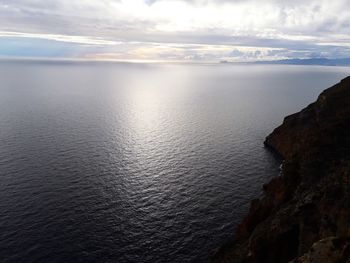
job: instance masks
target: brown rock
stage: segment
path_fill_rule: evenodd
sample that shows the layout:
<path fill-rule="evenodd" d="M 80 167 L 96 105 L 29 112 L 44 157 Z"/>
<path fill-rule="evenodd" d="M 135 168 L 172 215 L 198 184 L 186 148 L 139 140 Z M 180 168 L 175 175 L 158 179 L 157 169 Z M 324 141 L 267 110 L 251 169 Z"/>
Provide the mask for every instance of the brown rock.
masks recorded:
<path fill-rule="evenodd" d="M 322 92 L 318 99 L 300 112 L 286 117 L 282 125 L 277 128 L 266 138 L 265 145 L 280 154 L 284 159 L 282 176 L 274 178 L 264 186 L 265 195 L 262 199 L 253 201 L 248 215 L 238 227 L 234 241 L 223 246 L 213 257 L 212 262 L 238 262 L 287 263 L 291 261 L 298 262 L 332 262 L 334 261 L 318 261 L 320 257 L 331 260 L 342 260 L 337 262 L 348 262 L 348 244 L 336 251 L 330 242 L 336 240 L 347 240 L 350 235 L 350 76 L 336 85 Z"/>
<path fill-rule="evenodd" d="M 350 263 L 350 238 L 329 237 L 324 239 L 320 240 L 313 244 L 309 252 L 302 256 L 290 262 L 291 263 Z"/>

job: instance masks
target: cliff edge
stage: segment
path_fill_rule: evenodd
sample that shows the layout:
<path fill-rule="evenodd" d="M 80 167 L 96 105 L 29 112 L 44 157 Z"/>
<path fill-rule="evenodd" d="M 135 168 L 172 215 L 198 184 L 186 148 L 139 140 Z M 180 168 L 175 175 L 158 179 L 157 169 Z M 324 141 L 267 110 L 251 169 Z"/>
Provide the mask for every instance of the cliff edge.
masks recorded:
<path fill-rule="evenodd" d="M 263 187 L 265 196 L 259 200 L 253 200 L 248 214 L 236 230 L 235 240 L 224 245 L 212 258 L 212 263 L 259 263 L 306 263 L 310 262 L 345 263 L 350 263 L 350 76 L 321 93 L 316 101 L 301 111 L 285 118 L 283 124 L 274 130 L 265 140 L 264 145 L 282 156 L 284 160 L 281 175 L 273 179 Z"/>

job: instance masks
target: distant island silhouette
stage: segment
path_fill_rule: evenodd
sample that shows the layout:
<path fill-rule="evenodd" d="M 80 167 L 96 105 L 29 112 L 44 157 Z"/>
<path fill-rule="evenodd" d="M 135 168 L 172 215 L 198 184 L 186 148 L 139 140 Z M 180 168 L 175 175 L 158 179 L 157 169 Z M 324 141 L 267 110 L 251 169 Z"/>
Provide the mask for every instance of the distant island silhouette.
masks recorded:
<path fill-rule="evenodd" d="M 228 63 L 237 64 L 270 64 L 275 65 L 273 64 L 279 65 L 277 64 L 288 65 L 311 65 L 332 66 L 350 66 L 350 58 L 338 58 L 334 59 L 324 58 L 314 58 L 304 59 L 294 58 L 294 59 L 272 60 L 261 61 L 245 62 L 231 62 L 227 60 L 223 60 L 219 62 L 222 64 L 230 64 Z"/>

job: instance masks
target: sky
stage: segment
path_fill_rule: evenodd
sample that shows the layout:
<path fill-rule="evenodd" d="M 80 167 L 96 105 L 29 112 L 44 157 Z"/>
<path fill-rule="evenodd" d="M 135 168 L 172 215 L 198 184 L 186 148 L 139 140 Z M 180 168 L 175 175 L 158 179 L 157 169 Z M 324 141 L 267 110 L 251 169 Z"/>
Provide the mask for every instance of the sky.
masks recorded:
<path fill-rule="evenodd" d="M 350 1 L 345 0 L 193 0 L 17 0 L 0 0 L 0 58 L 40 58 L 145 61 L 196 61 L 201 62 L 274 60 L 293 58 L 343 58 L 350 57 Z"/>

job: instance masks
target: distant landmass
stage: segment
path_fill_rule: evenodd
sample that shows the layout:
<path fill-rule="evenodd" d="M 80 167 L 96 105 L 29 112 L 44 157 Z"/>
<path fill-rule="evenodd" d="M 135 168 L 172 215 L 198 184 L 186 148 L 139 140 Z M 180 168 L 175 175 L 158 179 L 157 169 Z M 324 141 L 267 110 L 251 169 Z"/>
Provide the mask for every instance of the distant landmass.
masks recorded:
<path fill-rule="evenodd" d="M 350 58 L 335 59 L 319 58 L 313 58 L 309 59 L 288 59 L 273 61 L 258 61 L 253 63 L 262 64 L 281 64 L 300 65 L 316 65 L 337 66 L 350 66 Z"/>
<path fill-rule="evenodd" d="M 300 59 L 295 58 L 297 59 L 285 59 L 281 60 L 265 61 L 258 61 L 243 63 L 246 64 L 275 64 L 294 65 L 313 65 L 334 66 L 350 66 L 350 58 L 342 58 L 336 59 L 320 58 Z M 234 62 L 230 62 L 225 60 L 220 62 L 221 63 L 236 63 Z"/>

